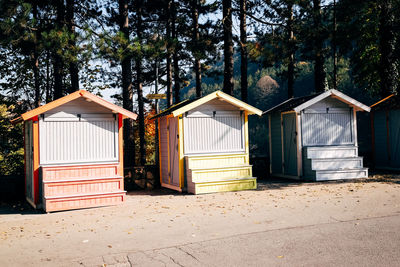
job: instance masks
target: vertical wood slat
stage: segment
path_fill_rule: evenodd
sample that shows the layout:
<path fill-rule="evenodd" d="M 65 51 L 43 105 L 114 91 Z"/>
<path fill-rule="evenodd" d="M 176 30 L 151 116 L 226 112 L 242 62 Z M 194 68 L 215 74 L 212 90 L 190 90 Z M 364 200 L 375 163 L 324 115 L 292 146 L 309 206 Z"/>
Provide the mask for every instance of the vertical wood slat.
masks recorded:
<path fill-rule="evenodd" d="M 119 149 L 118 140 L 118 121 L 114 120 L 76 121 L 48 121 L 40 119 L 40 139 L 41 147 L 40 145 L 41 164 L 64 163 L 79 163 L 103 161 L 117 161 L 119 156 L 118 153 Z"/>
<path fill-rule="evenodd" d="M 240 112 L 236 112 L 235 115 L 225 116 L 227 115 L 207 116 L 203 116 L 199 115 L 191 117 L 185 117 L 184 120 L 184 154 L 229 152 L 245 152 L 244 120 Z"/>
<path fill-rule="evenodd" d="M 354 144 L 354 138 L 353 133 L 352 117 L 350 111 L 347 113 L 304 113 L 302 117 L 302 129 L 303 139 L 304 145 L 308 146 L 317 145 L 335 145 Z"/>

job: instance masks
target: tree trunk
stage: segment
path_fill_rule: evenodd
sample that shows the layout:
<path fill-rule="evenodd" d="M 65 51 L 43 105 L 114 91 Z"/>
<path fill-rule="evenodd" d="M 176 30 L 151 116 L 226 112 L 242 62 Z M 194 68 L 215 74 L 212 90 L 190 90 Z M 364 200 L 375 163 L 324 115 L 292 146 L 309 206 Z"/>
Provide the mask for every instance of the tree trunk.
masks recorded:
<path fill-rule="evenodd" d="M 288 41 L 288 73 L 287 71 L 288 86 L 287 91 L 288 89 L 288 99 L 293 98 L 294 96 L 294 74 L 295 70 L 294 66 L 294 62 L 295 46 L 294 42 L 293 23 L 293 4 L 288 4 L 288 7 L 289 13 L 287 25 Z"/>
<path fill-rule="evenodd" d="M 247 44 L 247 35 L 246 14 L 246 4 L 247 0 L 240 0 L 240 40 L 241 62 L 241 100 L 247 103 L 248 101 L 248 88 L 247 71 L 248 65 L 247 59 L 248 61 Z"/>
<path fill-rule="evenodd" d="M 166 14 L 167 19 L 166 24 L 166 28 L 167 50 L 167 56 L 166 54 L 167 60 L 166 65 L 167 83 L 166 88 L 167 86 L 167 107 L 173 106 L 172 105 L 173 101 L 172 94 L 172 51 L 171 44 L 172 40 L 171 35 L 171 26 L 172 20 L 171 22 L 172 4 L 172 0 L 167 1 Z"/>
<path fill-rule="evenodd" d="M 325 73 L 324 66 L 323 43 L 322 30 L 321 9 L 321 5 L 320 7 L 321 1 L 319 0 L 313 0 L 313 11 L 314 29 L 315 33 L 314 40 L 314 68 L 315 88 L 316 92 L 323 92 L 325 89 Z"/>
<path fill-rule="evenodd" d="M 123 107 L 124 108 L 130 111 L 133 111 L 133 97 L 131 61 L 131 54 L 124 54 L 121 61 L 122 75 L 122 85 Z M 135 150 L 134 133 L 134 129 L 132 120 L 127 119 L 124 125 L 124 167 L 131 167 L 135 166 Z M 129 17 L 128 0 L 119 0 L 119 27 L 124 39 L 129 43 Z"/>
<path fill-rule="evenodd" d="M 75 34 L 74 16 L 75 0 L 66 0 L 66 22 L 68 30 L 69 36 L 68 44 L 71 51 L 74 57 L 69 64 L 69 69 L 71 81 L 71 85 L 69 88 L 69 93 L 80 90 L 79 89 L 79 71 L 77 61 L 76 45 Z"/>
<path fill-rule="evenodd" d="M 34 83 L 35 99 L 34 106 L 35 108 L 39 107 L 41 102 L 40 91 L 40 74 L 39 70 L 38 49 L 38 44 L 37 46 L 39 36 L 40 36 L 39 28 L 37 27 L 38 23 L 37 24 L 38 16 L 38 8 L 37 3 L 38 2 L 34 1 L 32 11 L 36 26 L 35 37 L 33 48 L 32 59 L 32 65 L 34 77 Z"/>
<path fill-rule="evenodd" d="M 398 77 L 394 52 L 396 44 L 392 26 L 393 26 L 394 14 L 392 8 L 392 4 L 391 0 L 384 0 L 380 2 L 379 29 L 379 48 L 381 56 L 380 57 L 380 66 L 379 70 L 380 82 L 380 93 L 381 97 L 385 97 L 392 93 L 396 92 L 395 86 L 395 82 Z"/>
<path fill-rule="evenodd" d="M 63 96 L 64 95 L 63 84 L 63 61 L 61 55 L 58 54 L 57 49 L 54 49 L 53 54 L 54 62 L 53 66 L 54 70 L 53 76 L 54 74 L 54 95 L 53 100 L 57 99 Z M 64 21 L 65 9 L 63 0 L 57 0 L 56 2 L 55 0 L 56 6 L 56 21 L 55 26 L 57 30 L 61 30 L 63 26 Z"/>
<path fill-rule="evenodd" d="M 173 52 L 173 63 L 174 83 L 174 102 L 175 104 L 180 102 L 180 94 L 179 96 L 180 90 L 180 85 L 179 64 L 179 59 L 178 55 L 179 45 L 176 27 L 176 19 L 177 15 L 176 4 L 174 0 L 172 2 L 172 21 L 171 28 L 172 38 L 175 44 Z"/>
<path fill-rule="evenodd" d="M 233 95 L 233 90 L 234 86 L 233 79 L 233 48 L 232 25 L 232 0 L 222 0 L 223 8 L 223 32 L 224 38 L 223 36 L 224 42 L 224 80 L 223 91 L 229 95 Z"/>
<path fill-rule="evenodd" d="M 337 89 L 337 48 L 336 41 L 337 43 L 336 36 L 337 29 L 336 10 L 336 0 L 334 0 L 333 3 L 333 27 L 332 44 L 333 62 L 333 89 Z"/>
<path fill-rule="evenodd" d="M 195 76 L 196 86 L 196 97 L 199 98 L 202 96 L 201 87 L 201 63 L 199 57 L 199 26 L 198 19 L 199 15 L 198 0 L 192 0 L 192 8 L 193 30 L 193 43 L 194 65 Z"/>
<path fill-rule="evenodd" d="M 140 163 L 143 167 L 146 163 L 145 134 L 144 113 L 144 101 L 143 97 L 142 78 L 142 71 L 141 66 L 142 56 L 140 51 L 135 59 L 136 79 L 136 87 L 138 96 L 139 114 L 138 118 L 139 122 L 139 128 L 140 150 Z M 143 27 L 142 29 L 142 0 L 137 0 L 136 11 L 136 35 L 140 46 L 142 42 Z"/>

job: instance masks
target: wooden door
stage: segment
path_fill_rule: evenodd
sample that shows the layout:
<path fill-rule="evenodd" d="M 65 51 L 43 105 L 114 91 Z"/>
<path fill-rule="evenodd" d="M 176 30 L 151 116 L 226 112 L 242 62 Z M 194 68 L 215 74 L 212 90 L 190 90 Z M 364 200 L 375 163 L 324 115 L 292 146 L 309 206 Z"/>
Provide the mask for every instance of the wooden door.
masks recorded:
<path fill-rule="evenodd" d="M 283 152 L 284 158 L 283 156 L 284 161 L 283 172 L 286 175 L 290 175 L 297 176 L 297 148 L 296 125 L 296 113 L 288 113 L 286 114 L 282 114 L 283 144 Z"/>

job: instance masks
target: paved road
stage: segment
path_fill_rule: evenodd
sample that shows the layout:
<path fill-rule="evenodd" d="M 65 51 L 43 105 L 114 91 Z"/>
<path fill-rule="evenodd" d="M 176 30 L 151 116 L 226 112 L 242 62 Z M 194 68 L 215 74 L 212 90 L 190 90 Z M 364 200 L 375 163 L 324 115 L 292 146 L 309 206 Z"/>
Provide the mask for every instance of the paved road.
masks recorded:
<path fill-rule="evenodd" d="M 400 175 L 395 179 L 376 178 L 365 181 L 356 181 L 325 183 L 259 183 L 259 190 L 202 195 L 187 195 L 165 190 L 150 192 L 137 192 L 130 194 L 122 205 L 117 206 L 42 214 L 23 205 L 0 205 L 0 266 L 128 266 L 345 266 L 400 266 Z"/>
<path fill-rule="evenodd" d="M 124 253 L 88 259 L 76 262 L 82 266 L 229 266 L 400 266 L 400 214 L 391 216 L 347 221 L 288 228 L 236 235 L 229 237 L 198 242 L 134 253 Z"/>

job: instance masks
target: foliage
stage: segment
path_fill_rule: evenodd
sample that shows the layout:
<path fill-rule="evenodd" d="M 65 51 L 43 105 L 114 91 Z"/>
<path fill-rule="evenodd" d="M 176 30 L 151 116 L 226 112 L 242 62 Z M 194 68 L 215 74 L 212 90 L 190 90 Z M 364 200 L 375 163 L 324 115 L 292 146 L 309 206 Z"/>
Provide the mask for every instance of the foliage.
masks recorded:
<path fill-rule="evenodd" d="M 17 114 L 22 111 L 21 109 L 24 105 L 11 104 L 10 101 L 6 101 L 0 97 L 0 175 L 22 175 L 24 172 L 24 160 L 23 139 L 22 132 L 23 134 L 22 124 L 12 125 L 10 121 Z"/>

